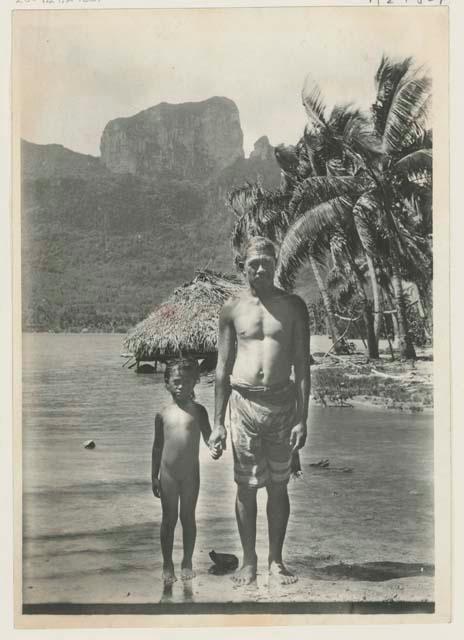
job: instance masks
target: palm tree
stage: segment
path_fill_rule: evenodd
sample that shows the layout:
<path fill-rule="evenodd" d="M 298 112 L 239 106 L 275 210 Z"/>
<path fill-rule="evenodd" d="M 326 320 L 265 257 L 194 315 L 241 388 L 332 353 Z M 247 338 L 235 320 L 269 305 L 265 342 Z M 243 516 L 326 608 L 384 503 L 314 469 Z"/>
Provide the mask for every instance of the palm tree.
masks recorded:
<path fill-rule="evenodd" d="M 336 332 L 330 296 L 319 269 L 333 249 L 334 238 L 338 239 L 345 266 L 340 272 L 360 300 L 367 333 L 369 357 L 378 358 L 378 341 L 382 320 L 382 299 L 394 295 L 400 352 L 403 357 L 414 358 L 415 352 L 408 329 L 403 279 L 413 280 L 424 293 L 429 286 L 431 275 L 431 134 L 426 129 L 427 110 L 430 99 L 430 80 L 412 67 L 411 59 L 395 63 L 384 57 L 376 74 L 377 98 L 370 117 L 349 105 L 336 105 L 329 114 L 318 85 L 308 79 L 303 90 L 303 102 L 309 121 L 303 136 L 296 146 L 276 148 L 276 157 L 282 169 L 283 179 L 280 192 L 266 192 L 258 185 L 249 185 L 230 194 L 229 201 L 237 216 L 233 243 L 238 254 L 246 237 L 258 233 L 269 236 L 281 246 L 277 276 L 283 287 L 292 288 L 299 268 L 307 261 L 311 265 L 323 297 L 328 317 Z M 365 278 L 366 270 L 370 280 L 370 291 Z"/>
<path fill-rule="evenodd" d="M 380 143 L 381 155 L 372 172 L 373 185 L 366 197 L 375 205 L 387 232 L 387 246 L 392 285 L 397 313 L 399 334 L 398 338 L 400 354 L 406 358 L 415 358 L 415 351 L 408 328 L 405 299 L 402 283 L 403 276 L 408 269 L 417 272 L 417 277 L 421 280 L 421 274 L 428 272 L 431 265 L 431 254 L 426 239 L 417 232 L 417 225 L 412 210 L 412 202 L 418 204 L 424 196 L 423 191 L 431 192 L 432 157 L 431 136 L 427 129 L 427 120 L 431 97 L 431 79 L 420 69 L 414 69 L 411 57 L 397 63 L 384 56 L 381 61 L 375 77 L 377 92 L 376 103 L 372 106 L 374 129 Z"/>
<path fill-rule="evenodd" d="M 381 312 L 379 291 L 374 261 L 381 262 L 390 274 L 398 321 L 398 341 L 401 355 L 406 358 L 415 358 L 415 352 L 408 329 L 405 298 L 401 279 L 407 271 L 427 273 L 431 260 L 430 246 L 418 230 L 410 208 L 424 200 L 424 192 L 430 192 L 432 163 L 431 138 L 426 126 L 431 87 L 429 78 L 413 68 L 411 58 L 395 64 L 384 56 L 376 75 L 377 97 L 373 110 L 373 122 L 358 111 L 345 107 L 335 106 L 329 117 L 319 87 L 309 79 L 303 88 L 303 101 L 311 126 L 305 134 L 306 150 L 304 161 L 312 170 L 320 171 L 334 165 L 343 171 L 355 176 L 363 186 L 362 194 L 353 205 L 352 214 L 369 270 L 374 301 L 374 315 L 378 318 L 373 330 L 370 326 L 369 299 L 364 295 L 366 327 L 378 340 Z M 306 223 L 305 233 L 312 233 L 311 212 L 307 210 L 305 223 L 299 222 L 299 241 L 304 241 L 301 231 Z M 297 192 L 305 189 L 311 179 L 306 179 L 297 188 Z M 351 256 L 354 273 L 358 270 Z M 296 198 L 304 202 L 300 192 Z"/>
<path fill-rule="evenodd" d="M 349 105 L 336 105 L 329 114 L 318 86 L 314 83 L 307 81 L 303 90 L 303 100 L 310 122 L 296 148 L 300 161 L 294 170 L 292 179 L 287 181 L 293 191 L 289 206 L 290 218 L 295 224 L 290 229 L 281 250 L 280 277 L 287 281 L 305 260 L 309 259 L 310 238 L 321 235 L 323 228 L 329 236 L 335 234 L 344 238 L 344 255 L 356 284 L 356 289 L 363 306 L 363 316 L 367 332 L 369 357 L 378 358 L 378 342 L 379 328 L 373 319 L 380 316 L 380 298 L 371 255 L 366 253 L 364 238 L 366 227 L 361 232 L 357 227 L 354 207 L 370 182 L 366 177 L 364 166 L 365 159 L 373 160 L 377 155 L 376 143 L 367 117 Z M 362 264 L 368 263 L 374 300 L 374 305 L 370 298 L 358 257 L 362 255 Z"/>

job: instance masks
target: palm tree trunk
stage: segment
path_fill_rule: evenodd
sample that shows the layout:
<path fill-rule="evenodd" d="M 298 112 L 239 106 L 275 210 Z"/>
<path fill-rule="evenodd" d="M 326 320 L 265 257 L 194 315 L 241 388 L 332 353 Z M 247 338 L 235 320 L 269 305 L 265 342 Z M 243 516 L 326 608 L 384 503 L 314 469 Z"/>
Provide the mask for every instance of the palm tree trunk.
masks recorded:
<path fill-rule="evenodd" d="M 377 279 L 374 264 L 371 256 L 366 253 L 366 256 L 373 294 L 374 312 L 374 330 L 376 341 L 378 343 L 382 326 L 382 299 L 380 293 L 379 285 Z"/>
<path fill-rule="evenodd" d="M 367 336 L 368 356 L 372 359 L 379 359 L 378 341 L 376 337 L 374 326 L 374 321 L 372 309 L 372 304 L 368 297 L 364 288 L 363 279 L 358 266 L 352 256 L 348 253 L 346 253 L 352 270 L 356 278 L 357 286 L 358 291 L 362 300 L 363 308 L 363 317 L 366 329 Z"/>
<path fill-rule="evenodd" d="M 364 321 L 366 326 L 367 336 L 368 352 L 369 358 L 375 359 L 379 359 L 378 342 L 374 327 L 374 319 L 372 309 L 372 305 L 370 301 L 366 297 L 363 304 L 363 313 Z"/>
<path fill-rule="evenodd" d="M 396 313 L 391 313 L 391 319 L 393 327 L 393 341 L 396 341 L 399 334 L 399 331 L 397 315 Z M 388 305 L 389 309 L 394 309 L 395 305 L 391 294 L 388 289 L 381 289 Z"/>
<path fill-rule="evenodd" d="M 395 300 L 395 306 L 397 311 L 398 329 L 398 346 L 401 358 L 416 360 L 416 355 L 415 351 L 408 328 L 408 324 L 406 312 L 406 304 L 401 280 L 397 266 L 393 261 L 392 268 L 392 284 Z"/>
<path fill-rule="evenodd" d="M 326 318 L 332 341 L 335 346 L 335 353 L 337 350 L 339 336 L 336 324 L 331 300 L 326 288 L 317 263 L 311 255 L 309 261 L 317 284 L 321 295 L 326 313 Z"/>

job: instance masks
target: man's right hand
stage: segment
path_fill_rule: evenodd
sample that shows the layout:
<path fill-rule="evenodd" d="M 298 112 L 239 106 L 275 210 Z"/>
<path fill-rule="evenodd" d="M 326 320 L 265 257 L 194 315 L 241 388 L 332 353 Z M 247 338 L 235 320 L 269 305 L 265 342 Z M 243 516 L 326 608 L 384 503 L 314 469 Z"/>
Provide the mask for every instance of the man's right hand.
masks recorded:
<path fill-rule="evenodd" d="M 155 497 L 160 498 L 161 496 L 161 487 L 159 478 L 156 478 L 152 479 L 152 490 Z"/>
<path fill-rule="evenodd" d="M 224 425 L 218 425 L 213 428 L 209 440 L 209 445 L 212 450 L 220 448 L 222 451 L 226 449 L 226 443 L 227 433 L 226 429 Z"/>

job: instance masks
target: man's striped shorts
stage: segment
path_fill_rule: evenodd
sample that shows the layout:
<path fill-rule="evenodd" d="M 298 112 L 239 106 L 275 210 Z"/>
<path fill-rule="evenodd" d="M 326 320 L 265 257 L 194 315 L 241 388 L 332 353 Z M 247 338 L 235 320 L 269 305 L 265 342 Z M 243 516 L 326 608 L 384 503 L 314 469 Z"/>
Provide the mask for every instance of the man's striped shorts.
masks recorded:
<path fill-rule="evenodd" d="M 294 383 L 290 380 L 271 386 L 254 386 L 231 378 L 231 393 L 229 401 L 230 426 L 234 461 L 234 478 L 237 483 L 259 488 L 271 483 L 287 483 L 291 473 L 291 463 L 292 453 L 290 443 L 290 433 L 296 422 L 296 395 Z"/>

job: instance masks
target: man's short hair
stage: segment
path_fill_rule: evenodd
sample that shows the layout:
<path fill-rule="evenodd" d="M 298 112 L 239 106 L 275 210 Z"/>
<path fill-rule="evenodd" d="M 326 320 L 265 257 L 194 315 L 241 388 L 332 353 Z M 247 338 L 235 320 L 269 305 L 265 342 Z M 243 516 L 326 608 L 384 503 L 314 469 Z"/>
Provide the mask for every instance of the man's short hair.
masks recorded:
<path fill-rule="evenodd" d="M 245 260 L 250 253 L 263 253 L 270 256 L 275 260 L 277 259 L 277 255 L 275 246 L 272 241 L 265 237 L 261 236 L 252 236 L 249 240 L 246 246 L 245 251 Z"/>

